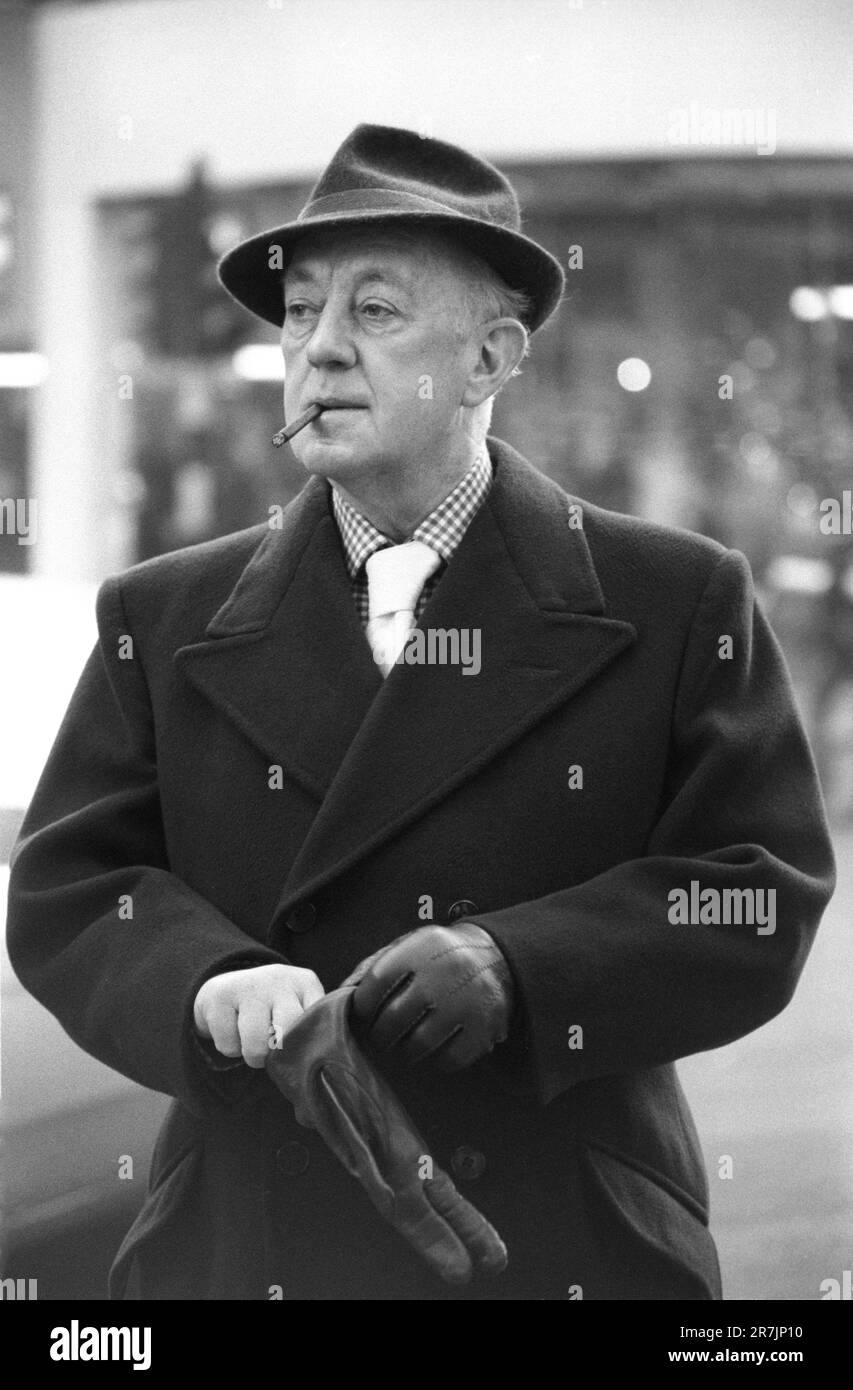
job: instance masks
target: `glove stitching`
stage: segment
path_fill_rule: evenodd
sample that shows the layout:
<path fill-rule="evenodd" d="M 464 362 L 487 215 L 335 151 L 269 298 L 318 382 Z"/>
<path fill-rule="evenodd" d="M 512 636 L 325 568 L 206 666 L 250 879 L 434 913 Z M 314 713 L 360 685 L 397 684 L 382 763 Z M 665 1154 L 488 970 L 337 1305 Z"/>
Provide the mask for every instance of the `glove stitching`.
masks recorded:
<path fill-rule="evenodd" d="M 428 958 L 428 963 L 439 960 L 447 955 L 457 954 L 461 951 L 489 951 L 495 959 L 499 958 L 503 955 L 494 943 L 477 941 L 471 942 L 466 940 L 444 948 L 436 952 Z"/>
<path fill-rule="evenodd" d="M 465 977 L 452 989 L 446 992 L 444 997 L 451 998 L 462 989 L 466 987 L 479 976 L 492 968 L 493 961 L 488 961 L 477 969 Z"/>

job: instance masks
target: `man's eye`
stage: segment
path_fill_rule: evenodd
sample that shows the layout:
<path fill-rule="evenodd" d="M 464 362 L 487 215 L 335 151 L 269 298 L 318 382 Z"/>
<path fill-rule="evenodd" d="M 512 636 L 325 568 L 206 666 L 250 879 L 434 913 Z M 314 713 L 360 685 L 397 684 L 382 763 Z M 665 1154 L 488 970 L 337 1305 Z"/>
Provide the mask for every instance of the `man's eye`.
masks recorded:
<path fill-rule="evenodd" d="M 311 306 L 305 302 L 297 301 L 285 305 L 285 317 L 294 321 L 304 321 L 313 311 Z"/>
<path fill-rule="evenodd" d="M 363 314 L 375 320 L 380 320 L 387 317 L 393 316 L 394 311 L 389 307 L 374 301 L 369 301 L 360 306 Z"/>

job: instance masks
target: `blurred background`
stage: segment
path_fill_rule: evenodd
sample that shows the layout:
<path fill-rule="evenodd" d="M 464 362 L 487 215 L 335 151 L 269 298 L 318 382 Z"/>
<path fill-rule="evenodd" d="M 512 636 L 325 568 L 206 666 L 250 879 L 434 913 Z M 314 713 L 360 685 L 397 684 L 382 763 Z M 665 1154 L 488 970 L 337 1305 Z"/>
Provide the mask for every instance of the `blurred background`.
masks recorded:
<path fill-rule="evenodd" d="M 295 495 L 303 480 L 292 454 L 269 447 L 281 419 L 282 377 L 275 332 L 232 304 L 215 282 L 215 260 L 241 237 L 293 218 L 334 149 L 359 120 L 402 125 L 465 145 L 500 164 L 519 189 L 529 231 L 567 268 L 569 300 L 497 403 L 492 430 L 573 492 L 605 506 L 704 532 L 744 552 L 787 658 L 826 792 L 841 878 L 793 1005 L 752 1038 L 679 1064 L 705 1147 L 727 1299 L 812 1299 L 853 1265 L 853 1027 L 849 1004 L 853 870 L 853 89 L 853 6 L 838 0 L 318 0 L 137 0 L 26 4 L 0 3 L 0 919 L 9 849 L 94 635 L 93 596 L 101 578 L 140 559 L 256 523 Z M 141 1200 L 163 1098 L 138 1088 L 81 1053 L 17 982 L 3 957 L 4 1277 L 37 1280 L 39 1298 L 101 1298 L 111 1255 Z"/>

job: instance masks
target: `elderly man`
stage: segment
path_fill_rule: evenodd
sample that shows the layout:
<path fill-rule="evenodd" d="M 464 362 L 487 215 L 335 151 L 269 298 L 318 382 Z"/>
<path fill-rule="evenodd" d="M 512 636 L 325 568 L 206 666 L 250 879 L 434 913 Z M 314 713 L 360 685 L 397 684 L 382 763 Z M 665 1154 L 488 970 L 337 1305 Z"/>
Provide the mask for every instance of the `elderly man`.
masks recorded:
<path fill-rule="evenodd" d="M 561 298 L 561 266 L 522 232 L 515 194 L 501 173 L 461 149 L 402 130 L 360 125 L 337 152 L 297 221 L 251 239 L 224 257 L 220 277 L 236 299 L 281 328 L 292 448 L 310 476 L 293 505 L 255 529 L 147 562 L 104 584 L 98 599 L 99 634 L 24 825 L 10 880 L 10 953 L 21 978 L 84 1048 L 130 1077 L 176 1097 L 154 1153 L 149 1197 L 112 1270 L 114 1297 L 226 1299 L 719 1299 L 721 1292 L 701 1151 L 672 1062 L 755 1029 L 787 1004 L 833 884 L 834 867 L 819 788 L 780 651 L 754 598 L 747 562 L 709 539 L 601 510 L 569 496 L 487 431 L 492 402 Z"/>

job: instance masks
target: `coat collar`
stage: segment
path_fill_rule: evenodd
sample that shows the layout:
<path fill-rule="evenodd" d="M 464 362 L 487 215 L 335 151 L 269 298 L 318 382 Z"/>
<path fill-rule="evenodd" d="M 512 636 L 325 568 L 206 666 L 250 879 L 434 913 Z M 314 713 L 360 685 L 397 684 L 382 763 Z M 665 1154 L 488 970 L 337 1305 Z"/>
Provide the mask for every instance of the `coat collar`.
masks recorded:
<path fill-rule="evenodd" d="M 458 665 L 398 665 L 383 682 L 358 622 L 326 482 L 313 477 L 284 514 L 282 528 L 269 531 L 227 600 L 208 624 L 205 640 L 175 654 L 188 679 L 274 763 L 320 802 L 316 817 L 289 874 L 275 919 L 408 825 L 580 689 L 637 638 L 632 625 L 605 617 L 605 602 L 584 530 L 573 522 L 572 499 L 498 439 L 487 441 L 496 472 L 491 493 L 472 523 L 420 619 L 421 629 L 479 629 L 482 667 L 478 675 L 465 675 Z"/>
<path fill-rule="evenodd" d="M 499 439 L 489 437 L 488 446 L 495 472 L 494 482 L 483 511 L 489 509 L 507 544 L 508 556 L 538 606 L 547 611 L 604 613 L 604 599 L 583 529 L 570 524 L 573 499 Z M 330 491 L 325 481 L 313 475 L 284 513 L 279 527 L 271 528 L 227 599 L 208 624 L 207 637 L 224 637 L 259 632 L 269 625 L 312 540 L 322 540 L 323 559 L 329 561 L 335 583 L 339 578 L 343 557 L 331 510 Z M 476 517 L 465 538 L 469 545 L 476 540 Z"/>

